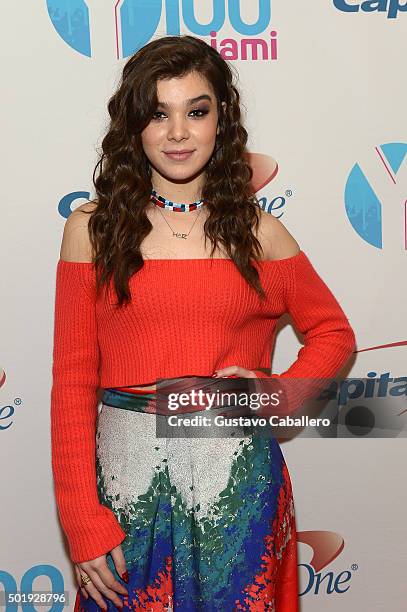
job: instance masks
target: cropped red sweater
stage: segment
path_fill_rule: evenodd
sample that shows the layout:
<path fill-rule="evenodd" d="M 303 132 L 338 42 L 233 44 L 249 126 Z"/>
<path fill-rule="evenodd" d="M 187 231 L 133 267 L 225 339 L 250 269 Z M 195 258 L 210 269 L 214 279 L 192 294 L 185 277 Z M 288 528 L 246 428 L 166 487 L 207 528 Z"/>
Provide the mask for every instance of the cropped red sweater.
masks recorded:
<path fill-rule="evenodd" d="M 210 376 L 218 369 L 234 364 L 255 371 L 258 376 L 267 376 L 258 369 L 270 370 L 270 360 L 277 320 L 285 311 L 291 315 L 295 328 L 304 334 L 304 342 L 293 364 L 283 374 L 270 376 L 281 378 L 300 377 L 316 378 L 334 377 L 355 349 L 355 336 L 347 318 L 333 294 L 315 270 L 306 254 L 302 250 L 289 258 L 256 263 L 267 298 L 264 302 L 248 284 L 230 259 L 209 259 L 145 260 L 144 267 L 130 278 L 131 303 L 121 308 L 115 308 L 116 297 L 112 285 L 96 299 L 95 272 L 93 263 L 58 261 L 56 273 L 55 309 L 51 401 L 51 452 L 56 501 L 62 526 L 67 538 L 73 563 L 90 560 L 108 552 L 124 540 L 125 534 L 112 511 L 100 503 L 97 492 L 95 465 L 95 433 L 98 410 L 97 388 L 117 387 L 154 383 L 158 379 L 187 375 Z"/>

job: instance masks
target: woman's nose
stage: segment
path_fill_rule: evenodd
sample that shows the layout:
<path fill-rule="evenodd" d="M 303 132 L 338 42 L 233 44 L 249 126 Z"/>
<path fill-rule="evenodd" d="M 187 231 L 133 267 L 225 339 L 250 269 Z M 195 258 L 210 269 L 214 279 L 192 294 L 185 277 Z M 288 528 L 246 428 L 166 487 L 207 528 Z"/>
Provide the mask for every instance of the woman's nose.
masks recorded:
<path fill-rule="evenodd" d="M 185 138 L 189 135 L 187 123 L 184 119 L 180 118 L 181 119 L 173 119 L 168 125 L 168 133 L 167 135 L 169 139 L 181 140 Z"/>

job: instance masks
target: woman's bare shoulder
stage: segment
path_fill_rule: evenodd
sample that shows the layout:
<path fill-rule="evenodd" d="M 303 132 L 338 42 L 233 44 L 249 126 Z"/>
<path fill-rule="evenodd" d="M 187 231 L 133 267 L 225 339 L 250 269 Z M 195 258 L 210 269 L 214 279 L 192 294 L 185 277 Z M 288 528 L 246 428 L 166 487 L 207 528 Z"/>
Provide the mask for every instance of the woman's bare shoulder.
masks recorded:
<path fill-rule="evenodd" d="M 301 249 L 298 243 L 282 222 L 271 214 L 261 210 L 259 228 L 257 236 L 263 248 L 263 259 L 268 260 L 273 260 L 284 259 L 296 255 Z"/>
<path fill-rule="evenodd" d="M 96 202 L 88 202 L 77 207 L 69 216 L 65 222 L 60 251 L 60 259 L 73 262 L 92 262 L 92 252 L 88 229 L 88 222 L 92 212 L 96 209 Z"/>

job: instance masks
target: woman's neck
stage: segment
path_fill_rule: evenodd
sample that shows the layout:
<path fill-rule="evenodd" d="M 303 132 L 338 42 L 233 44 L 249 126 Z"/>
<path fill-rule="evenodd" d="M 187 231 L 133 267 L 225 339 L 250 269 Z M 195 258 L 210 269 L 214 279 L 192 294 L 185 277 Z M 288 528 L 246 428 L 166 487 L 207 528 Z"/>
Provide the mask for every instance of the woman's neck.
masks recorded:
<path fill-rule="evenodd" d="M 170 201 L 176 203 L 180 203 L 189 204 L 200 200 L 202 196 L 202 186 L 201 181 L 196 180 L 183 184 L 176 184 L 169 181 L 160 180 L 161 177 L 152 177 L 152 185 L 157 194 Z"/>

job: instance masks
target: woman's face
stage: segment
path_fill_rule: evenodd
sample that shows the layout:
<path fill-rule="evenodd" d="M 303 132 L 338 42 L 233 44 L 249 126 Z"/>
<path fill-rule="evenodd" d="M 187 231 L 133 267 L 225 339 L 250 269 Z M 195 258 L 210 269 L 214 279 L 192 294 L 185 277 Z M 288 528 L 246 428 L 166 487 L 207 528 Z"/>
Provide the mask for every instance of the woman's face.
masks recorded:
<path fill-rule="evenodd" d="M 214 149 L 217 131 L 218 115 L 216 99 L 212 88 L 206 79 L 198 73 L 192 72 L 182 77 L 159 80 L 157 84 L 157 96 L 159 104 L 151 121 L 141 134 L 143 149 L 153 169 L 168 180 L 183 182 L 198 176 L 211 157 Z"/>

